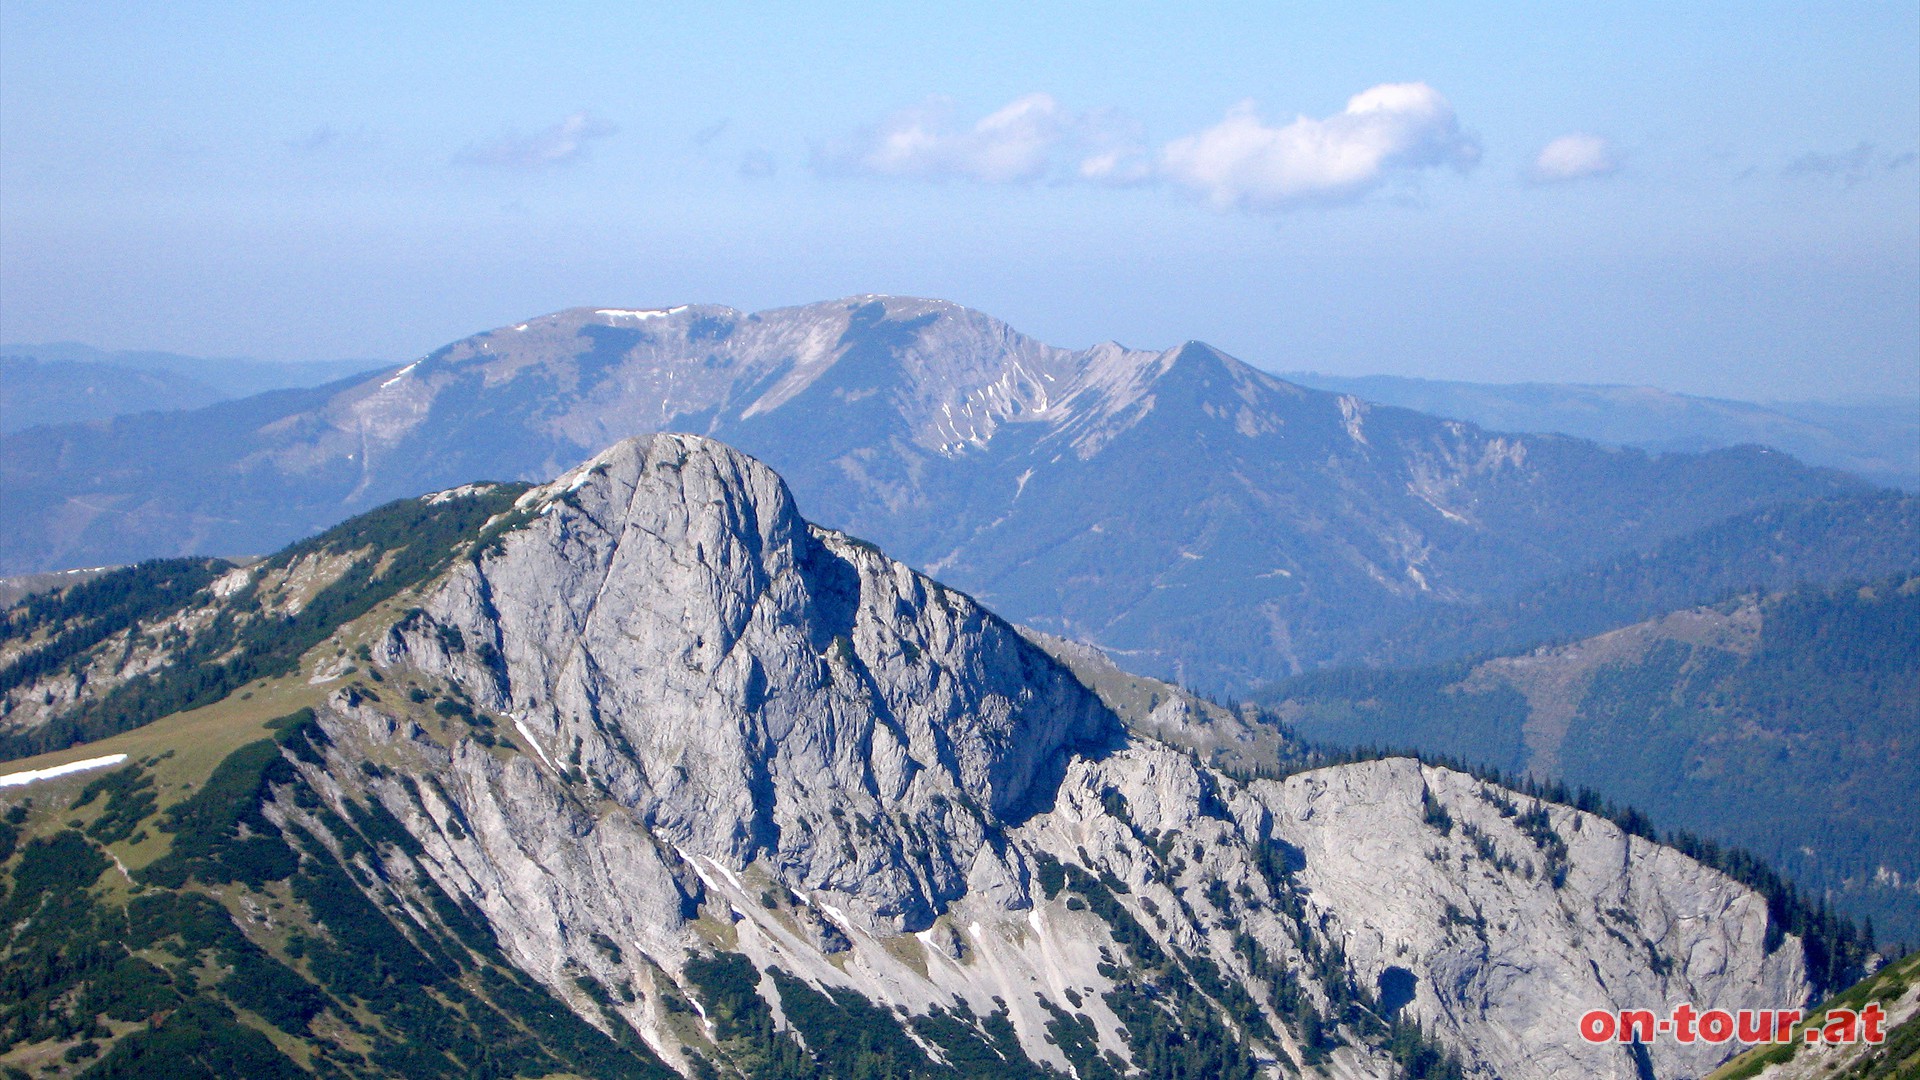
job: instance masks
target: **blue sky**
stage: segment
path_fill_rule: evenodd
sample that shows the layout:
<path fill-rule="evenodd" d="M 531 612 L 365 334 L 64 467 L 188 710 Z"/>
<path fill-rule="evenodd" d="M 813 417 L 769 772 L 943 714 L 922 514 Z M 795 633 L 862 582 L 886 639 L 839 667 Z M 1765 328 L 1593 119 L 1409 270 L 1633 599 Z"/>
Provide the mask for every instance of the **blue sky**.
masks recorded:
<path fill-rule="evenodd" d="M 1201 14 L 1171 5 L 795 5 L 605 6 L 58 4 L 21 0 L 0 6 L 0 338 L 276 358 L 411 357 L 460 336 L 566 306 L 720 302 L 750 310 L 868 291 L 936 295 L 980 308 L 1054 344 L 1164 347 L 1199 338 L 1266 368 L 1474 379 L 1627 382 L 1756 400 L 1920 396 L 1920 11 L 1914 4 L 1609 6 L 1563 13 L 1540 5 L 1219 5 Z"/>

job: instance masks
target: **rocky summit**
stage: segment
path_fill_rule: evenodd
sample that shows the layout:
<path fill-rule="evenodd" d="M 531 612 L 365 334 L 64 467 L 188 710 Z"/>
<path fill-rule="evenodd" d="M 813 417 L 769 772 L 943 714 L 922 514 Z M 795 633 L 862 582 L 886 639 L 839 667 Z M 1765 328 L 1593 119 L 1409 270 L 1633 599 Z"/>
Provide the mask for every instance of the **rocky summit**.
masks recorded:
<path fill-rule="evenodd" d="M 84 1036 L 101 1077 L 172 1067 L 213 1045 L 246 1075 L 581 1075 L 1025 1077 L 1637 1077 L 1703 1075 L 1735 1048 L 1667 1041 L 1640 1048 L 1582 1043 L 1577 1020 L 1587 1009 L 1797 1007 L 1813 993 L 1805 950 L 1751 887 L 1597 816 L 1403 757 L 1299 769 L 1222 768 L 1194 747 L 1252 737 L 1231 712 L 1079 655 L 1072 668 L 973 600 L 840 533 L 807 523 L 778 474 L 706 437 L 659 435 L 624 441 L 535 489 L 468 487 L 405 503 L 164 602 L 60 668 L 16 686 L 14 724 L 105 723 L 88 703 L 163 693 L 171 658 L 206 650 L 196 687 L 246 660 L 231 690 L 176 689 L 189 708 L 94 743 L 20 762 L 20 770 L 127 752 L 126 765 L 6 786 L 8 956 L 105 933 L 108 943 L 44 974 L 46 1008 L 0 1018 L 7 1060 L 49 1060 Z M 335 621 L 279 669 L 260 633 L 293 634 L 323 610 Z"/>
<path fill-rule="evenodd" d="M 1048 805 L 1069 751 L 1111 744 L 1119 734 L 1116 719 L 1054 662 L 969 598 L 912 572 L 858 541 L 805 523 L 780 479 L 763 465 L 701 438 L 663 436 L 620 444 L 517 504 L 529 521 L 501 537 L 499 550 L 455 569 L 375 649 L 375 662 L 402 665 L 460 684 L 480 707 L 509 717 L 540 758 L 623 807 L 679 856 L 737 870 L 762 859 L 794 888 L 838 890 L 898 931 L 925 931 L 938 909 L 967 892 L 1017 888 L 1019 865 L 996 854 L 987 835 Z M 461 789 L 490 792 L 499 777 L 483 766 Z"/>

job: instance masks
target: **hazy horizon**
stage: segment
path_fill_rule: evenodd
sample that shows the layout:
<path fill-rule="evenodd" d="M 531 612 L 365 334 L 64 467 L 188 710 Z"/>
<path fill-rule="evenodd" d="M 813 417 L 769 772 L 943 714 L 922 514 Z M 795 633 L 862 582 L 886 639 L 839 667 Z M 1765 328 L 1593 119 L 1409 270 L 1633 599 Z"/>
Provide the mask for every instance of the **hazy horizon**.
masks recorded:
<path fill-rule="evenodd" d="M 1565 12 L 1353 6 L 1330 11 L 903 7 L 884 12 L 715 5 L 662 18 L 576 6 L 479 14 L 455 5 L 124 9 L 53 3 L 0 8 L 0 339 L 275 360 L 415 356 L 475 332 L 566 307 L 716 302 L 751 311 L 869 292 L 946 297 L 1067 348 L 1113 339 L 1146 348 L 1200 339 L 1264 369 L 1470 381 L 1625 384 L 1748 401 L 1905 399 L 1920 392 L 1920 19 L 1912 5 L 1627 7 Z"/>

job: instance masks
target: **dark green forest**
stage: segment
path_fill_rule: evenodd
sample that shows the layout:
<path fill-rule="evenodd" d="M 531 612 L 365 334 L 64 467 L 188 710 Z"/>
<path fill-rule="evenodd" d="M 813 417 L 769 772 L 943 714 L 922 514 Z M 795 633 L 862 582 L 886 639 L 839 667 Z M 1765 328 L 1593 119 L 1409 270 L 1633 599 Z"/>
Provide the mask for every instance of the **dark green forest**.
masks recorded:
<path fill-rule="evenodd" d="M 1748 593 L 1789 591 L 1819 584 L 1920 575 L 1920 496 L 1889 489 L 1861 494 L 1785 502 L 1747 511 L 1641 550 L 1613 556 L 1506 595 L 1494 595 L 1472 605 L 1435 604 L 1382 633 L 1365 658 L 1376 666 L 1428 665 L 1573 641 L 1668 612 Z"/>
<path fill-rule="evenodd" d="M 104 798 L 103 810 L 86 831 L 66 827 L 9 852 L 0 930 L 0 1054 L 22 1043 L 80 1039 L 66 1053 L 86 1077 L 511 1077 L 569 1071 L 588 1076 L 645 1080 L 673 1076 L 635 1037 L 609 1038 L 512 966 L 480 916 L 417 875 L 404 883 L 432 909 L 428 923 L 393 917 L 400 894 L 374 855 L 381 845 L 409 846 L 411 839 L 378 805 L 354 806 L 351 821 L 331 812 L 294 769 L 288 756 L 314 756 L 321 735 L 309 712 L 284 718 L 273 737 L 242 747 L 220 764 L 203 788 L 168 811 L 155 814 L 145 763 L 132 764 L 87 786 L 73 805 L 77 811 Z M 216 896 L 238 887 L 273 904 L 274 886 L 283 887 L 299 923 L 325 932 L 295 930 L 274 953 L 252 940 Z M 113 864 L 98 845 L 141 827 L 172 835 L 171 852 L 134 874 L 129 899 L 114 903 L 95 885 Z M 269 789 L 278 789 L 317 817 L 343 850 L 344 861 L 298 825 L 282 830 L 259 812 Z M 304 1069 L 240 1016 L 244 1010 L 311 1049 Z M 8 845 L 28 813 L 20 803 L 6 822 Z"/>
<path fill-rule="evenodd" d="M 424 582 L 448 567 L 490 518 L 508 512 L 527 484 L 492 485 L 471 496 L 436 501 L 403 498 L 278 552 L 257 569 L 253 581 L 225 603 L 205 630 L 190 637 L 175 630 L 159 644 L 172 647 L 172 662 L 152 673 L 139 675 L 37 728 L 0 733 L 0 762 L 99 740 L 170 714 L 219 701 L 249 682 L 293 672 L 303 654 L 338 628 L 405 588 Z M 226 566 L 215 560 L 163 560 L 121 569 L 65 591 L 30 599 L 7 613 L 0 635 L 26 639 L 36 632 L 53 634 L 51 638 L 0 670 L 0 692 L 62 667 L 81 676 L 109 634 L 137 623 L 212 601 L 205 587 Z M 314 555 L 353 555 L 352 564 L 293 615 L 260 611 L 253 592 L 261 575 Z M 476 542 L 481 546 L 512 524 L 504 521 Z"/>

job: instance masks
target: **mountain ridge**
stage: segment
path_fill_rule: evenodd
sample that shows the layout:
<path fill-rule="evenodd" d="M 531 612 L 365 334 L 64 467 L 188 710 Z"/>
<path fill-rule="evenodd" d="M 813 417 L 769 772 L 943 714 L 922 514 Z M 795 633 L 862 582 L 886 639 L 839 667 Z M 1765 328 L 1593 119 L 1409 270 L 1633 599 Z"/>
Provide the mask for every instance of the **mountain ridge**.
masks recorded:
<path fill-rule="evenodd" d="M 124 561 L 110 554 L 263 550 L 374 504 L 487 476 L 528 480 L 551 476 L 636 431 L 678 429 L 731 440 L 775 465 L 827 525 L 861 535 L 967 589 L 1016 621 L 1128 652 L 1149 669 L 1211 687 L 1241 686 L 1362 652 L 1389 627 L 1432 605 L 1469 605 L 1773 502 L 1865 492 L 1865 484 L 1757 449 L 1652 457 L 1555 436 L 1514 437 L 1295 386 L 1196 343 L 1170 350 L 1054 349 L 956 304 L 907 298 L 855 298 L 745 315 L 721 306 L 572 309 L 472 336 L 375 377 L 168 418 L 127 418 L 5 442 L 0 493 L 29 512 L 0 525 L 0 564 Z"/>
<path fill-rule="evenodd" d="M 85 747 L 85 755 L 134 748 L 126 769 L 94 780 L 83 775 L 29 784 L 8 902 L 39 917 L 7 922 L 16 950 L 141 916 L 86 965 L 53 974 L 49 992 L 69 1010 L 7 1047 L 49 1062 L 93 1023 L 101 1076 L 156 1060 L 196 1022 L 269 1061 L 283 1046 L 339 1074 L 469 1075 L 491 1039 L 552 1071 L 616 1052 L 640 1075 L 656 1060 L 694 1075 L 753 1075 L 782 1060 L 803 1076 L 846 1076 L 882 1057 L 923 1076 L 1247 1076 L 1319 1064 L 1338 1077 L 1384 1076 L 1417 1059 L 1429 1076 L 1636 1077 L 1632 1054 L 1574 1040 L 1580 1009 L 1679 999 L 1726 1008 L 1803 1000 L 1811 989 L 1803 948 L 1773 925 L 1766 899 L 1723 874 L 1598 818 L 1405 758 L 1315 769 L 1278 780 L 1235 779 L 1171 745 L 1123 733 L 1095 692 L 985 609 L 858 541 L 806 524 L 770 468 L 700 436 L 658 435 L 621 443 L 555 481 L 526 490 L 477 485 L 408 502 L 215 580 L 144 631 L 145 657 L 103 638 L 87 656 L 164 671 L 165 654 L 316 611 L 294 665 L 228 688 L 216 702 Z M 507 1002 L 562 1001 L 561 1023 L 488 1035 Z M 1663 1044 L 1648 1051 L 1662 1070 L 1705 1071 L 1726 1049 Z M 186 982 L 160 959 L 197 954 L 205 941 L 234 973 Z M 102 985 L 172 1010 L 165 1019 L 108 1029 L 89 1008 L 145 1016 Z M 193 725 L 239 747 L 221 760 L 176 735 Z M 277 1042 L 245 1041 L 231 1010 L 252 1011 Z M 60 851 L 76 881 L 56 890 L 38 876 Z M 406 997 L 380 981 L 418 976 L 440 994 Z M 419 1038 L 437 1016 L 457 1038 Z M 454 513 L 443 533 L 407 524 Z M 141 896 L 123 900 L 114 861 Z M 294 1060 L 255 1075 L 300 1075 Z"/>
<path fill-rule="evenodd" d="M 1916 491 L 1920 484 L 1920 400 L 1844 404 L 1821 402 L 1750 402 L 1622 384 L 1468 382 L 1381 375 L 1343 376 L 1314 372 L 1284 372 L 1282 377 L 1304 385 L 1468 421 L 1493 430 L 1554 432 L 1652 451 L 1689 451 L 1747 443 L 1772 446 L 1814 464 L 1843 469 L 1881 484 Z"/>

